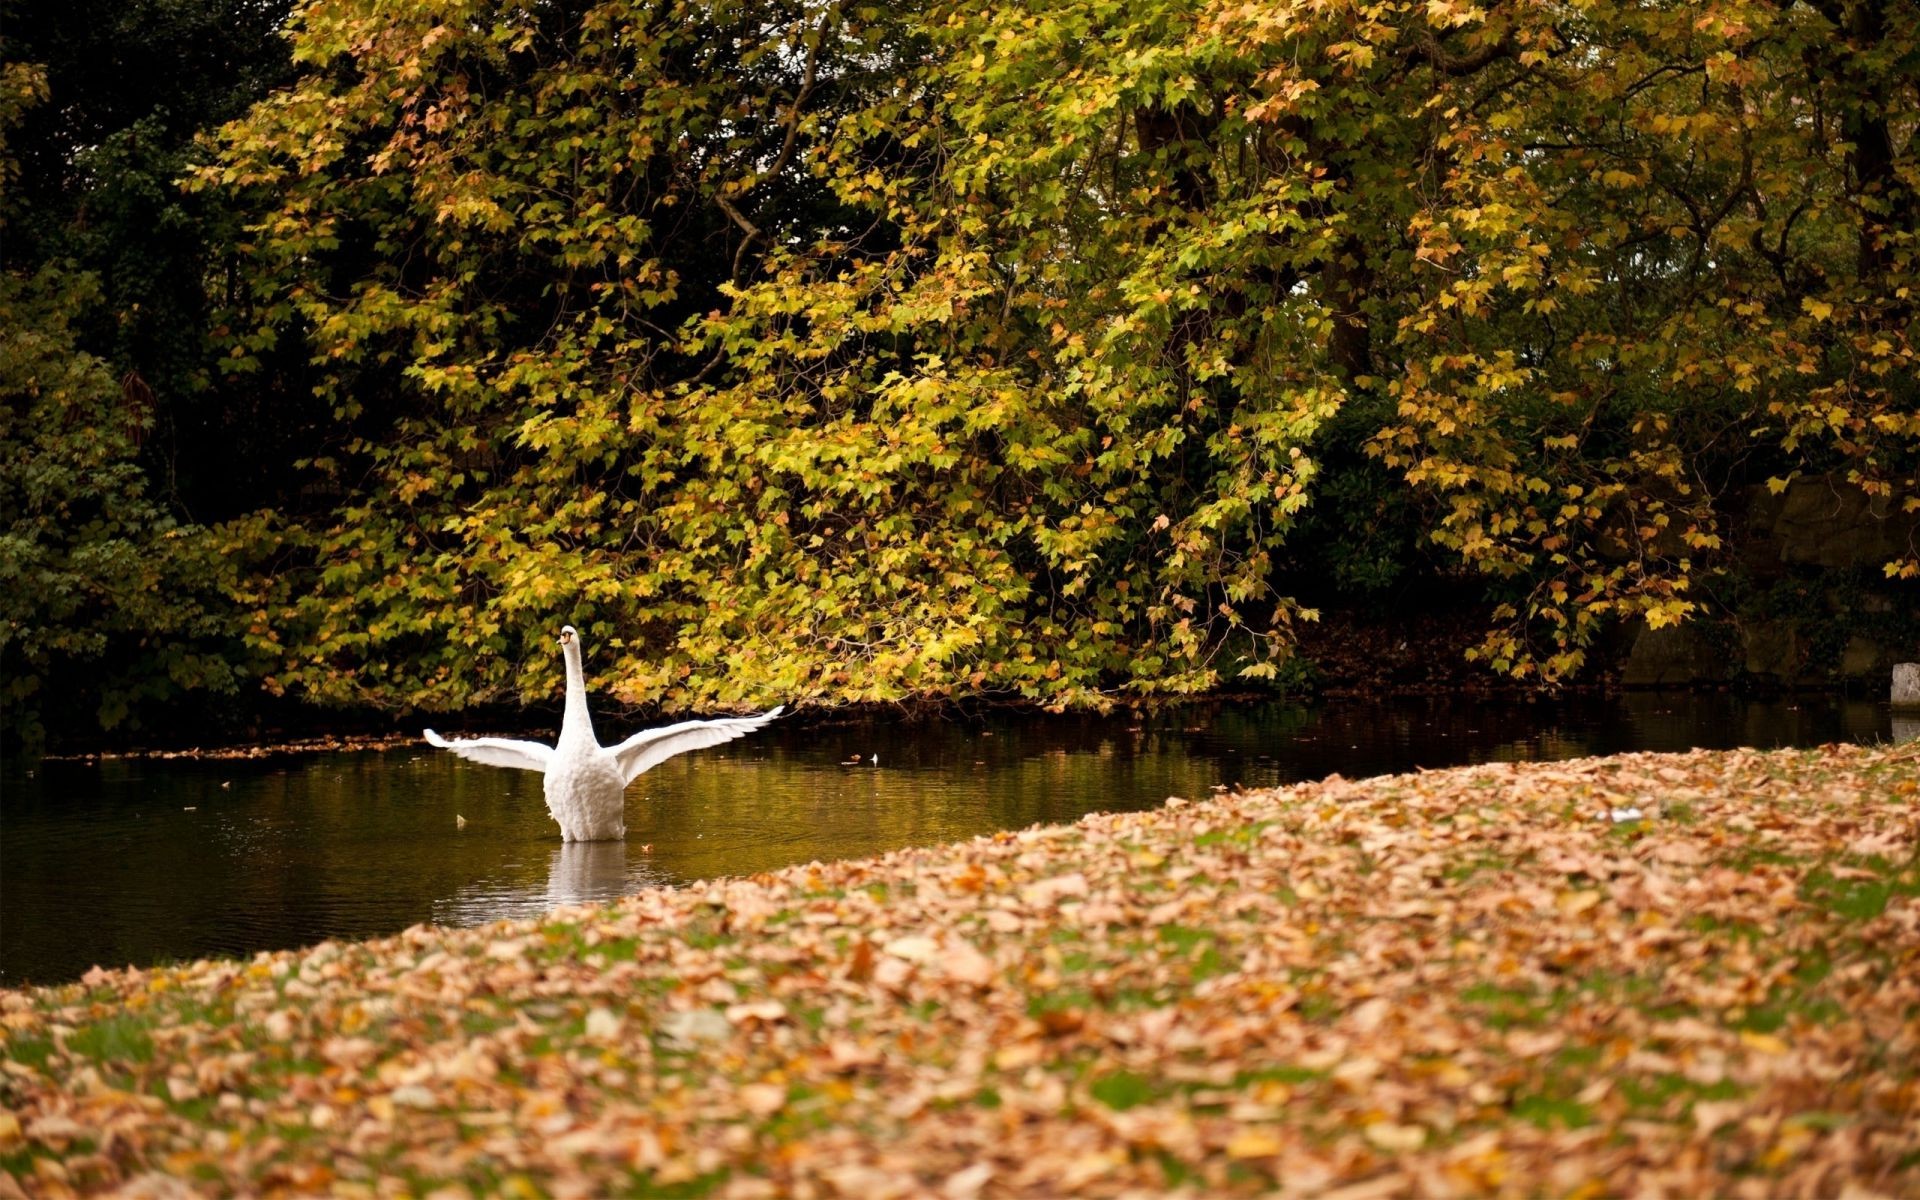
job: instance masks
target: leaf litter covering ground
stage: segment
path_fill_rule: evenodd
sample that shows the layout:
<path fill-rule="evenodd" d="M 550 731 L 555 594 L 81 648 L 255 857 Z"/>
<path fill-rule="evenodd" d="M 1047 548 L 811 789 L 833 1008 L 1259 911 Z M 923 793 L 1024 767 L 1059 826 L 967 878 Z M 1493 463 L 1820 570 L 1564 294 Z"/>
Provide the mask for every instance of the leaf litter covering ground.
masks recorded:
<path fill-rule="evenodd" d="M 0 1096 L 0 1191 L 55 1196 L 72 1192 L 767 1196 L 1336 1195 L 1920 1196 L 1920 748 L 1633 755 L 1558 764 L 1493 765 L 1353 783 L 1335 780 L 824 866 L 645 894 L 611 906 L 468 930 L 415 929 L 390 939 L 139 972 L 96 972 L 73 986 L 0 994 L 7 1036 Z"/>

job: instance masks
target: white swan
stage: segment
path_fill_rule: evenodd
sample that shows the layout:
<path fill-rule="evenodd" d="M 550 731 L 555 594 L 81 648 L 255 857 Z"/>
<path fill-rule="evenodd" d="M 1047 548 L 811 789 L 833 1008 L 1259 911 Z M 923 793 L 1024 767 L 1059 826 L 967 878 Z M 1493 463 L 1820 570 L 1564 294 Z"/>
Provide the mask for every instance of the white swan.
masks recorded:
<path fill-rule="evenodd" d="M 588 711 L 579 639 L 573 627 L 565 626 L 558 635 L 566 665 L 567 689 L 562 727 L 555 747 L 529 741 L 490 737 L 448 740 L 430 729 L 423 731 L 427 743 L 479 763 L 543 772 L 546 803 L 566 842 L 610 840 L 624 837 L 625 788 L 632 780 L 665 760 L 682 753 L 728 742 L 765 725 L 783 711 L 784 705 L 754 716 L 685 722 L 640 732 L 614 746 L 602 747 L 595 736 Z"/>

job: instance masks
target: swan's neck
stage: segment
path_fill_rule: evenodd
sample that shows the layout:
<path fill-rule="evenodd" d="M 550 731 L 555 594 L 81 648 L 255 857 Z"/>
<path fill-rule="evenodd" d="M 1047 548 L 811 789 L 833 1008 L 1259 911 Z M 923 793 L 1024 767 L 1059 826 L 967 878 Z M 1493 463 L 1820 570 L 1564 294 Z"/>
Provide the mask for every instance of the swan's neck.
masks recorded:
<path fill-rule="evenodd" d="M 565 742 L 583 737 L 588 741 L 597 744 L 592 728 L 588 707 L 579 641 L 575 638 L 563 647 L 566 671 L 566 697 L 560 741 Z"/>

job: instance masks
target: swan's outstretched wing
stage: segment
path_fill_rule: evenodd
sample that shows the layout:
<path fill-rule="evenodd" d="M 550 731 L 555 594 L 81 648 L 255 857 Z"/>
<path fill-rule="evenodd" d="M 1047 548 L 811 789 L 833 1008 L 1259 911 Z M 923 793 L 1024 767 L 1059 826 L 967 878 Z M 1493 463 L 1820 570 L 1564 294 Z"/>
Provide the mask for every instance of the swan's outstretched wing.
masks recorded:
<path fill-rule="evenodd" d="M 490 737 L 449 740 L 428 728 L 423 734 L 430 745 L 451 751 L 463 758 L 489 765 L 545 772 L 553 754 L 552 748 L 536 742 Z"/>
<path fill-rule="evenodd" d="M 624 782 L 629 783 L 638 776 L 667 759 L 682 753 L 728 742 L 755 730 L 774 719 L 784 710 L 784 706 L 777 706 L 767 712 L 753 716 L 687 722 L 639 732 L 610 749 L 620 765 Z"/>

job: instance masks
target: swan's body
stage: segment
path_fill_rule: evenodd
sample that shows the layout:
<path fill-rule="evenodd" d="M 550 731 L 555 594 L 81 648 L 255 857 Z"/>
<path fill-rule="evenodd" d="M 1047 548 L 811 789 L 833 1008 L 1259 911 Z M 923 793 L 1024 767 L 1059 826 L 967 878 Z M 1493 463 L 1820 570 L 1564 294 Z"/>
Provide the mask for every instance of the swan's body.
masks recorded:
<path fill-rule="evenodd" d="M 685 722 L 637 733 L 615 746 L 599 745 L 589 717 L 579 639 L 571 626 L 562 628 L 560 640 L 566 664 L 567 688 L 562 728 L 556 745 L 494 737 L 448 740 L 429 729 L 424 732 L 427 743 L 484 764 L 543 772 L 546 803 L 566 842 L 620 839 L 624 834 L 625 787 L 635 778 L 672 756 L 730 741 L 763 726 L 781 713 L 783 705 L 756 716 Z"/>

